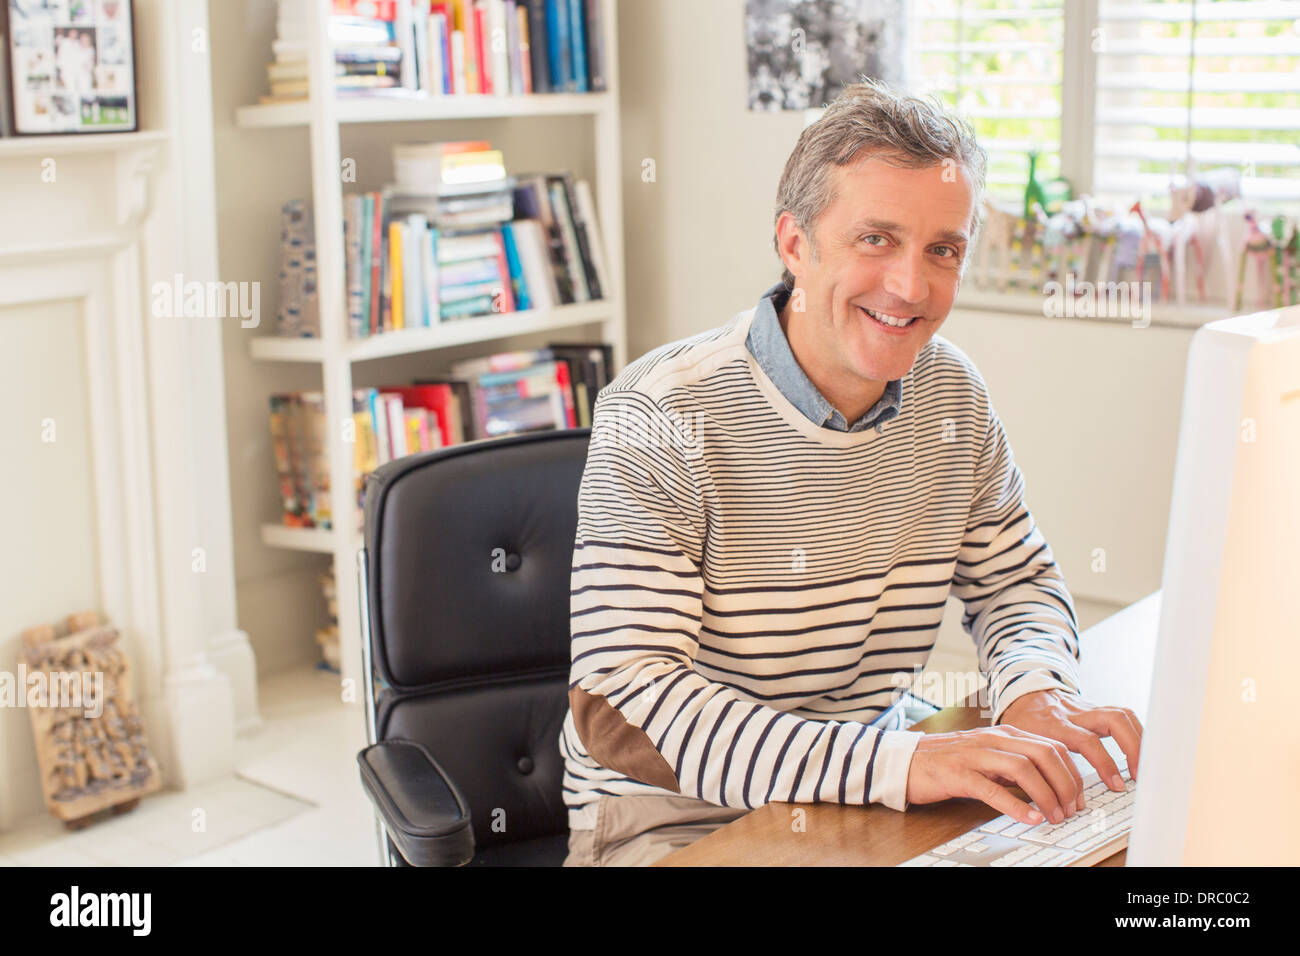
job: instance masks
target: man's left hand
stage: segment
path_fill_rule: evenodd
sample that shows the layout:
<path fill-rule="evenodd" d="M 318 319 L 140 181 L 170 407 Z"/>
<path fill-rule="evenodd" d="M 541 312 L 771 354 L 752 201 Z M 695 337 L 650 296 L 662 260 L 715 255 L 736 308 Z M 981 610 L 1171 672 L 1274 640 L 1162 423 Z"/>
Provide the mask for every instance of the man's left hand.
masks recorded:
<path fill-rule="evenodd" d="M 1124 785 L 1117 766 L 1100 739 L 1106 736 L 1113 737 L 1126 757 L 1130 775 L 1136 782 L 1140 746 L 1143 728 L 1134 712 L 1122 707 L 1095 706 L 1070 693 L 1058 690 L 1043 690 L 1030 693 L 1016 699 L 1002 714 L 999 722 L 1064 743 L 1071 751 L 1079 753 L 1097 770 L 1101 780 L 1107 782 L 1113 791 L 1122 791 Z"/>

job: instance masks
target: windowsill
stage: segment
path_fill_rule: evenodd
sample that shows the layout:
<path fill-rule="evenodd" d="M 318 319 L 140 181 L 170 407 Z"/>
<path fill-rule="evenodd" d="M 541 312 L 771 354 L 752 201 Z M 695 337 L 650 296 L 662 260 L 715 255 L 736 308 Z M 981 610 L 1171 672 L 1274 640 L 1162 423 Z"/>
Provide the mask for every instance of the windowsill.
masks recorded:
<path fill-rule="evenodd" d="M 953 307 L 954 311 L 996 312 L 1000 314 L 1049 319 L 1054 321 L 1095 322 L 1133 327 L 1145 325 L 1143 318 L 1135 317 L 1132 312 L 1115 316 L 1077 315 L 1058 316 L 1045 314 L 1046 296 L 1025 291 L 999 292 L 968 287 L 960 293 Z M 1188 303 L 1180 306 L 1172 302 L 1151 302 L 1150 307 L 1150 326 L 1196 329 L 1209 322 L 1229 317 L 1236 313 L 1221 305 L 1212 305 L 1189 299 Z M 1258 311 L 1250 306 L 1244 305 L 1243 312 Z"/>

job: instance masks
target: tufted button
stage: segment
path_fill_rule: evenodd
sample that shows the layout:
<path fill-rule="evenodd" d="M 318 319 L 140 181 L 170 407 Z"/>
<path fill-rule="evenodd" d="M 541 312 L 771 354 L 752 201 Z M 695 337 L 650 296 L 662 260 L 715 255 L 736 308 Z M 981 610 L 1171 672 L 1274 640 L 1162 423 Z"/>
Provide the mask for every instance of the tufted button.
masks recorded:
<path fill-rule="evenodd" d="M 514 571 L 518 569 L 522 560 L 520 555 L 516 553 L 509 553 L 506 557 L 506 567 L 508 571 Z"/>
<path fill-rule="evenodd" d="M 526 775 L 531 774 L 534 768 L 534 763 L 530 757 L 525 756 L 520 758 L 517 763 L 517 768 L 521 774 Z"/>

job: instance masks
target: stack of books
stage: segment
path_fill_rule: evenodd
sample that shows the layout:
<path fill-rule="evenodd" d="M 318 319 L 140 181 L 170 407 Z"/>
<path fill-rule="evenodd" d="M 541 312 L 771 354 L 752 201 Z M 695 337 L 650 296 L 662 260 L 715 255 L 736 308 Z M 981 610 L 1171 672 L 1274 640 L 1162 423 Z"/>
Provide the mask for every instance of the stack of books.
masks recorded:
<path fill-rule="evenodd" d="M 342 94 L 366 94 L 392 92 L 402 88 L 404 73 L 414 70 L 413 62 L 403 59 L 403 51 L 398 39 L 398 19 L 405 0 L 332 0 L 328 32 L 333 50 L 335 89 Z M 308 50 L 310 43 L 308 13 L 305 0 L 279 0 L 277 19 L 277 36 L 272 45 L 274 60 L 267 68 L 271 93 L 259 98 L 262 103 L 286 102 L 307 98 L 309 90 Z"/>
<path fill-rule="evenodd" d="M 602 0 L 332 0 L 328 33 L 334 52 L 335 89 L 338 93 L 425 96 L 464 94 L 517 95 L 552 92 L 600 92 L 607 89 Z M 265 104 L 306 98 L 309 90 L 308 60 L 309 34 L 307 0 L 278 0 L 277 37 L 272 45 L 274 61 L 267 66 L 271 92 L 259 99 Z"/>
<path fill-rule="evenodd" d="M 393 155 L 397 182 L 381 190 L 344 196 L 345 271 L 350 336 L 357 338 L 475 316 L 554 307 L 604 298 L 608 283 L 602 243 L 590 186 L 567 172 L 507 176 L 502 154 L 483 141 L 397 145 Z"/>
<path fill-rule="evenodd" d="M 414 384 L 354 390 L 351 424 L 344 436 L 353 443 L 354 490 L 360 527 L 365 477 L 383 464 L 405 456 L 475 440 L 525 432 L 590 426 L 598 391 L 611 381 L 613 349 L 607 343 L 556 344 L 541 349 L 503 353 L 455 364 L 451 375 L 421 379 Z M 282 523 L 290 527 L 332 528 L 324 400 L 319 391 L 277 394 L 270 398 L 270 426 L 282 502 Z"/>
<path fill-rule="evenodd" d="M 508 352 L 452 364 L 452 374 L 471 384 L 470 393 L 474 411 L 476 433 L 485 438 L 535 431 L 589 426 L 594 405 L 594 395 L 609 379 L 600 380 L 608 368 L 611 356 L 606 346 L 552 346 L 542 349 Z"/>

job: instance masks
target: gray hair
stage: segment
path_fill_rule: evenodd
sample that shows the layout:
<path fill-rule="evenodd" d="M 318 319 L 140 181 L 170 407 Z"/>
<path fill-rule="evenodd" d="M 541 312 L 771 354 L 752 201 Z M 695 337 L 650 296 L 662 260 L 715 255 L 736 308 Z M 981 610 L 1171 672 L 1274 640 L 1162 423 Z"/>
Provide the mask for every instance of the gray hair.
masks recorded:
<path fill-rule="evenodd" d="M 948 111 L 936 98 L 923 99 L 895 91 L 882 82 L 864 77 L 862 82 L 848 86 L 828 105 L 823 116 L 803 130 L 785 165 L 777 193 L 774 227 L 783 212 L 790 212 L 812 246 L 814 225 L 833 201 L 831 166 L 845 166 L 861 158 L 878 158 L 890 164 L 908 168 L 922 168 L 951 160 L 968 170 L 976 189 L 971 239 L 972 247 L 982 226 L 987 155 L 975 138 L 974 130 L 966 121 Z M 794 275 L 786 267 L 781 277 L 787 288 L 794 288 Z M 779 254 L 778 240 L 774 234 L 773 243 Z"/>

